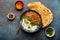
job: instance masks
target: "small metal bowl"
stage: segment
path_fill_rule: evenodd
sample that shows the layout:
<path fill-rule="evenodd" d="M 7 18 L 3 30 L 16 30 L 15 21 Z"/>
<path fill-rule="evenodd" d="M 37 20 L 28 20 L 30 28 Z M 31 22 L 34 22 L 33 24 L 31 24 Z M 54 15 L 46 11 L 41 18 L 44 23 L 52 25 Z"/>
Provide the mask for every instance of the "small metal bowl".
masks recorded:
<path fill-rule="evenodd" d="M 11 21 L 15 19 L 15 14 L 13 12 L 9 12 L 7 15 L 7 18 Z"/>
<path fill-rule="evenodd" d="M 20 20 L 20 26 L 22 30 L 28 33 L 34 33 L 38 31 L 40 29 L 42 29 L 42 21 L 41 17 L 39 13 L 33 10 L 28 10 L 26 11 L 21 15 Z M 35 31 L 30 31 L 23 28 L 21 20 L 22 20 L 22 18 L 26 12 L 30 12 L 29 11 L 35 12 L 39 15 L 41 20 L 40 24 L 36 29 Z"/>
<path fill-rule="evenodd" d="M 24 8 L 24 3 L 22 1 L 16 1 L 15 6 L 16 9 L 20 11 L 21 10 Z M 16 4 L 19 2 L 20 2 L 21 5 L 22 3 L 22 8 L 18 9 L 16 6 Z"/>
<path fill-rule="evenodd" d="M 48 37 L 53 37 L 55 34 L 55 29 L 53 27 L 49 27 L 45 29 L 45 35 Z M 53 31 L 52 35 L 48 36 L 50 35 L 46 33 L 46 32 L 48 28 L 51 28 Z"/>

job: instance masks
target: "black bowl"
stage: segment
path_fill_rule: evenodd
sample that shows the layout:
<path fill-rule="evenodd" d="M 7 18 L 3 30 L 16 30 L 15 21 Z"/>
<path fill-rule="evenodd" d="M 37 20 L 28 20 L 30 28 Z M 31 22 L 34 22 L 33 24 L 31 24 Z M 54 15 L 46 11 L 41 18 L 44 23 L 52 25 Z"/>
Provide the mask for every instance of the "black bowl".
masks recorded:
<path fill-rule="evenodd" d="M 24 3 L 21 1 L 16 1 L 15 6 L 16 10 L 20 11 L 21 10 L 24 8 Z M 21 9 L 16 8 L 16 4 L 19 2 L 23 4 L 21 5 L 23 5 Z"/>
<path fill-rule="evenodd" d="M 28 10 L 24 12 L 23 13 L 20 18 L 20 26 L 22 30 L 28 33 L 34 33 L 41 29 L 42 29 L 42 19 L 40 14 L 34 10 Z M 41 20 L 40 24 L 35 31 L 31 31 L 27 30 L 22 27 L 22 22 L 21 21 L 26 12 L 30 12 L 29 11 L 35 12 L 39 15 Z"/>

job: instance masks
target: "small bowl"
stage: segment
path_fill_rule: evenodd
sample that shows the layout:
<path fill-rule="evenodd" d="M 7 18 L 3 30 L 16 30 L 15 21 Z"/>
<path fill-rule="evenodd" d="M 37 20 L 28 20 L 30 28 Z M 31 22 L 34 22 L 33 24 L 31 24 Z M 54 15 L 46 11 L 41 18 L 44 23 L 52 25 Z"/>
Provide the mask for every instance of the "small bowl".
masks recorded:
<path fill-rule="evenodd" d="M 7 18 L 12 21 L 13 20 L 15 19 L 15 14 L 13 12 L 9 12 L 7 15 Z"/>
<path fill-rule="evenodd" d="M 24 6 L 24 3 L 21 1 L 16 1 L 15 6 L 16 9 L 18 10 L 22 10 Z"/>
<path fill-rule="evenodd" d="M 55 29 L 52 27 L 49 27 L 45 29 L 45 35 L 48 37 L 53 37 L 55 34 Z M 51 28 L 53 31 L 52 35 L 50 35 L 46 33 L 47 29 L 48 29 Z"/>
<path fill-rule="evenodd" d="M 40 29 L 42 29 L 42 18 L 40 24 L 36 29 L 37 30 L 31 31 L 27 30 L 23 28 L 22 23 L 21 21 L 25 13 L 30 11 L 35 12 L 40 16 L 41 19 L 41 17 L 39 13 L 33 10 L 28 10 L 26 11 L 21 15 L 20 20 L 21 29 L 26 32 L 29 33 L 34 33 L 38 31 Z"/>

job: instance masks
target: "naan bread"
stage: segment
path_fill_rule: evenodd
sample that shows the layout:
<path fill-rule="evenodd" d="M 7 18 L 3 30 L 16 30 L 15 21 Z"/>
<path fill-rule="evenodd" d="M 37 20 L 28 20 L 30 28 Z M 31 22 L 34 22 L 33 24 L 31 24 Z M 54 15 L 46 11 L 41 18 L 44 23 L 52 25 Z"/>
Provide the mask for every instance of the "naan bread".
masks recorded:
<path fill-rule="evenodd" d="M 40 16 L 41 14 L 43 26 L 41 27 L 43 28 L 47 27 L 52 21 L 53 19 L 53 15 L 51 11 L 49 11 L 51 10 L 46 7 L 40 2 L 32 2 L 34 3 L 30 3 L 27 5 L 30 10 L 34 10 L 38 12 L 39 12 Z"/>

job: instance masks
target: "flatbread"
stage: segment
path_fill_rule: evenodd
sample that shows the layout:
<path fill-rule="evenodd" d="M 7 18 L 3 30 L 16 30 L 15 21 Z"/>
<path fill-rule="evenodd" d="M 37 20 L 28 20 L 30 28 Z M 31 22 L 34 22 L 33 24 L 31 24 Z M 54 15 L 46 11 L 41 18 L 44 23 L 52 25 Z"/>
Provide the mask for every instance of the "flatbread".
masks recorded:
<path fill-rule="evenodd" d="M 27 5 L 30 10 L 34 10 L 38 12 L 39 12 L 40 16 L 41 14 L 42 20 L 42 24 L 43 24 L 42 28 L 44 28 L 48 26 L 52 21 L 53 19 L 53 15 L 51 11 L 51 10 L 46 7 L 40 2 L 32 2 L 34 3 L 30 3 Z"/>

